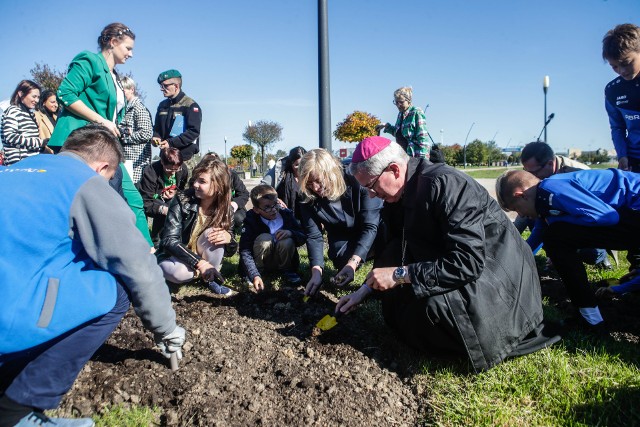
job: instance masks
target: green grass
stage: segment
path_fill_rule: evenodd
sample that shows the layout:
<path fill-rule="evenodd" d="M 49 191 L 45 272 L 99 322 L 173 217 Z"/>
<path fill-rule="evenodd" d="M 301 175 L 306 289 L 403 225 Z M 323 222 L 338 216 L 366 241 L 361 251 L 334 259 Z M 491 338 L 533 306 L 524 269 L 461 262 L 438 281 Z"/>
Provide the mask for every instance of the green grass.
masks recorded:
<path fill-rule="evenodd" d="M 503 173 L 508 170 L 518 169 L 520 167 L 511 167 L 509 168 L 481 169 L 471 170 L 459 169 L 460 171 L 465 173 L 475 179 L 494 179 L 498 177 Z"/>
<path fill-rule="evenodd" d="M 625 426 L 640 425 L 640 378 L 638 345 L 601 339 L 575 332 L 553 347 L 526 356 L 508 360 L 486 372 L 475 374 L 471 373 L 468 363 L 447 363 L 425 359 L 416 361 L 418 369 L 414 379 L 418 385 L 419 397 L 426 400 L 425 413 L 419 413 L 422 425 L 453 426 L 592 426 Z M 161 410 L 138 407 L 130 409 L 115 406 L 96 418 L 97 426 L 144 426 L 157 424 Z M 225 259 L 222 270 L 228 284 L 239 290 L 248 289 L 237 272 L 238 255 Z M 385 328 L 378 301 L 366 301 L 358 313 L 377 327 Z M 619 277 L 628 270 L 624 252 L 620 252 L 621 265 L 611 272 L 603 272 L 587 266 L 590 281 L 595 281 L 609 277 Z M 326 288 L 339 297 L 356 289 L 371 269 L 372 263 L 368 262 L 358 271 L 352 285 L 343 289 Z M 559 320 L 566 316 L 546 300 L 542 302 L 546 320 Z M 306 247 L 300 249 L 303 285 L 310 276 Z M 184 285 L 173 290 L 182 294 L 203 291 L 196 285 Z M 267 286 L 277 289 L 283 284 L 278 276 L 265 276 Z M 325 259 L 324 283 L 336 272 L 330 261 Z M 545 265 L 546 258 L 543 251 L 535 258 L 540 267 Z"/>

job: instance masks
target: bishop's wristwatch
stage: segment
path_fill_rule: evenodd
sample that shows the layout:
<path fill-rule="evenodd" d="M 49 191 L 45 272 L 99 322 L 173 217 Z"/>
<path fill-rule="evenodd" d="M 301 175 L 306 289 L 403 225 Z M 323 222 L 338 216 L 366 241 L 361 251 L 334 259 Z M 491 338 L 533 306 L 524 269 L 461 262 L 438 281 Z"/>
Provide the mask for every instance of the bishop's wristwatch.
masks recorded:
<path fill-rule="evenodd" d="M 406 283 L 407 283 L 408 274 L 408 270 L 406 266 L 401 266 L 397 268 L 396 268 L 393 273 L 393 279 L 396 285 L 400 285 Z"/>

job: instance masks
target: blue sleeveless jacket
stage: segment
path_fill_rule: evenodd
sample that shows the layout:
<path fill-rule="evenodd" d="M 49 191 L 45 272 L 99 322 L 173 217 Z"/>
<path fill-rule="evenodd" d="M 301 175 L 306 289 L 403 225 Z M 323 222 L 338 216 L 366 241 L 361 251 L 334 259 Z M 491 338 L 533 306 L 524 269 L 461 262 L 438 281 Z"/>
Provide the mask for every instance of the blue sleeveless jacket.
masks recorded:
<path fill-rule="evenodd" d="M 116 298 L 115 276 L 98 267 L 88 256 L 81 243 L 73 237 L 74 232 L 70 209 L 78 190 L 91 178 L 102 179 L 84 163 L 70 156 L 37 155 L 5 168 L 0 168 L 0 223 L 3 229 L 0 239 L 0 294 L 2 298 L 0 313 L 0 355 L 24 350 L 50 340 L 84 323 L 107 313 L 113 308 Z"/>

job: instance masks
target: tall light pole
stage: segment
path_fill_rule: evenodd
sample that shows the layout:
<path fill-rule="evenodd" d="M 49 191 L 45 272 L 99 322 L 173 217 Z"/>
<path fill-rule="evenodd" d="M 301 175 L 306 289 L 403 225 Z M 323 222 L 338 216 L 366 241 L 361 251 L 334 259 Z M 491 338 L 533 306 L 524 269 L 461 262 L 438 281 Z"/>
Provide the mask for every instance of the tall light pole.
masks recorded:
<path fill-rule="evenodd" d="M 319 103 L 319 146 L 330 152 L 332 143 L 331 138 L 330 81 L 329 76 L 329 51 L 328 28 L 328 0 L 318 0 L 318 81 Z"/>
<path fill-rule="evenodd" d="M 224 136 L 224 148 L 225 164 L 228 164 L 227 149 L 227 138 L 228 137 Z"/>
<path fill-rule="evenodd" d="M 466 170 L 467 161 L 466 163 L 466 151 L 467 141 L 470 133 L 475 123 L 476 122 L 473 122 L 470 127 L 468 132 L 466 136 L 463 148 L 463 166 Z"/>
<path fill-rule="evenodd" d="M 549 76 L 544 76 L 543 82 L 544 102 L 544 115 L 543 124 L 546 125 L 547 119 L 547 94 L 549 86 Z M 547 137 L 547 129 L 545 125 L 544 132 L 544 142 L 548 144 Z"/>
<path fill-rule="evenodd" d="M 440 131 L 440 143 L 442 147 L 443 145 L 443 141 L 444 135 L 443 137 L 444 131 L 442 128 Z"/>

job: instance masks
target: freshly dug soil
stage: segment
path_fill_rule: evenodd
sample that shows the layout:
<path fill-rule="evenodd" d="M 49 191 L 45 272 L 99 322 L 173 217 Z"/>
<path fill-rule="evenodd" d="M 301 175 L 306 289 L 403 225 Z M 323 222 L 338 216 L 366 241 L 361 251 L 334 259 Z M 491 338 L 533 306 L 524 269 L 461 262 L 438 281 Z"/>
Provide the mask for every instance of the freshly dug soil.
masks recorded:
<path fill-rule="evenodd" d="M 336 327 L 317 336 L 312 333 L 316 322 L 334 309 L 336 300 L 328 292 L 303 304 L 301 290 L 286 289 L 258 294 L 246 292 L 229 299 L 217 298 L 203 288 L 200 294 L 173 297 L 179 322 L 188 332 L 180 369 L 172 374 L 168 362 L 153 347 L 152 338 L 131 310 L 115 332 L 82 371 L 73 388 L 63 400 L 60 409 L 62 415 L 89 416 L 115 404 L 156 406 L 161 410 L 160 424 L 173 426 L 304 425 L 386 426 L 419 424 L 429 411 L 423 386 L 416 383 L 415 375 L 421 360 L 421 356 L 397 341 L 379 317 L 360 310 L 340 319 Z M 614 339 L 638 344 L 640 340 L 640 295 L 628 295 L 600 302 L 600 307 Z M 564 313 L 570 314 L 573 310 L 561 281 L 548 277 L 542 277 L 542 293 Z"/>
<path fill-rule="evenodd" d="M 161 424 L 166 425 L 360 425 L 415 425 L 422 410 L 409 374 L 411 361 L 420 360 L 417 355 L 394 340 L 382 325 L 366 325 L 358 312 L 341 318 L 337 326 L 317 336 L 312 334 L 316 322 L 335 308 L 335 299 L 327 294 L 303 304 L 300 290 L 287 289 L 256 294 L 247 292 L 228 299 L 221 299 L 203 290 L 201 294 L 175 298 L 174 304 L 180 324 L 189 332 L 180 369 L 173 374 L 168 367 L 170 363 L 154 350 L 151 334 L 144 331 L 140 321 L 131 310 L 108 341 L 85 367 L 61 405 L 61 413 L 88 416 L 115 404 L 157 406 L 162 410 Z"/>

